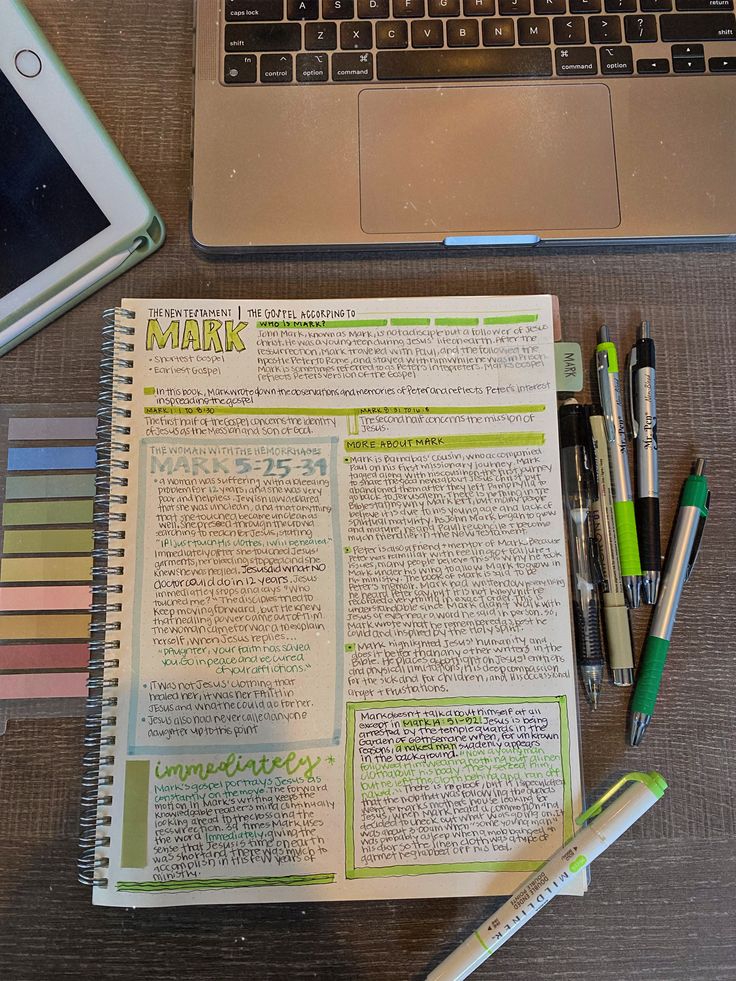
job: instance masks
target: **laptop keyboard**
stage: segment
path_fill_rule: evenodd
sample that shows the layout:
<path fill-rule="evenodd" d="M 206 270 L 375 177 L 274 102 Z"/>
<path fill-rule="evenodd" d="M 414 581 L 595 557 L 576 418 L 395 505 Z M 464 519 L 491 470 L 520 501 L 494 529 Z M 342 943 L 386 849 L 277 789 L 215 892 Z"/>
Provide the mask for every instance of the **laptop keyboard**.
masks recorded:
<path fill-rule="evenodd" d="M 727 44 L 736 40 L 735 0 L 225 0 L 224 54 L 224 81 L 227 85 L 346 83 L 381 81 L 410 81 L 566 77 L 570 76 L 691 75 L 736 73 L 736 44 Z"/>

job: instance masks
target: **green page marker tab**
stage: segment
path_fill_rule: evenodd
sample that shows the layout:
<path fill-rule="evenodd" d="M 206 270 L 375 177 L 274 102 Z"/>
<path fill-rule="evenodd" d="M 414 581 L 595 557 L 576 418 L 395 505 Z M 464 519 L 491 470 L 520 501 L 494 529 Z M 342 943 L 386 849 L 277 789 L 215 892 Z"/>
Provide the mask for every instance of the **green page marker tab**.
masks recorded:
<path fill-rule="evenodd" d="M 641 568 L 638 541 L 636 527 L 634 501 L 614 501 L 614 512 L 620 559 L 621 576 L 641 576 L 642 572 Z"/>
<path fill-rule="evenodd" d="M 554 344 L 555 356 L 556 387 L 558 392 L 580 392 L 583 387 L 583 375 L 582 354 L 580 345 L 574 342 L 558 342 Z"/>

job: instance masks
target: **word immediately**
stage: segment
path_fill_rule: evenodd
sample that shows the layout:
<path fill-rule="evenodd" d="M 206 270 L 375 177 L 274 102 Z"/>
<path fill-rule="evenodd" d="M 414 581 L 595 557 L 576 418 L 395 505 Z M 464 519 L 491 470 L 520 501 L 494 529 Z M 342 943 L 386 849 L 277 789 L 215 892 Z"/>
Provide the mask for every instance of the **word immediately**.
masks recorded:
<path fill-rule="evenodd" d="M 164 765 L 158 760 L 155 766 L 155 774 L 158 779 L 178 777 L 182 783 L 186 782 L 192 775 L 204 781 L 217 774 L 223 773 L 230 778 L 239 773 L 251 772 L 254 776 L 269 775 L 278 770 L 283 770 L 290 776 L 298 774 L 307 779 L 311 778 L 316 768 L 321 761 L 321 757 L 313 759 L 309 756 L 297 757 L 296 752 L 290 752 L 286 757 L 276 756 L 268 758 L 265 754 L 258 758 L 244 758 L 231 752 L 225 759 L 215 763 L 211 762 L 187 763 Z"/>
<path fill-rule="evenodd" d="M 245 350 L 245 343 L 239 334 L 248 325 L 241 321 L 236 324 L 234 320 L 205 319 L 201 321 L 187 318 L 182 329 L 180 320 L 171 320 L 166 328 L 162 329 L 159 319 L 151 318 L 148 322 L 146 336 L 146 350 L 153 350 L 154 346 L 160 348 L 169 347 L 173 349 L 191 349 L 197 351 L 206 351 L 225 352 L 236 351 L 241 352 Z M 224 329 L 224 344 L 222 333 Z"/>

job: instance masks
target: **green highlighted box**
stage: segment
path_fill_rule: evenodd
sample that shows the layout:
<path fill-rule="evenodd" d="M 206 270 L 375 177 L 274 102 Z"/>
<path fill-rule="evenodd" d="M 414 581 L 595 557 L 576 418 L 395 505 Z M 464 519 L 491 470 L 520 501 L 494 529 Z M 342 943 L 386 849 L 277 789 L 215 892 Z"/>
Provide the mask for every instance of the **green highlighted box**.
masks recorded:
<path fill-rule="evenodd" d="M 449 712 L 453 707 L 533 705 L 543 704 L 556 705 L 559 713 L 559 767 L 562 785 L 562 837 L 565 842 L 573 836 L 572 791 L 570 772 L 570 740 L 566 696 L 510 697 L 460 696 L 416 700 L 374 700 L 362 702 L 349 702 L 346 706 L 345 795 L 345 829 L 346 879 L 353 879 L 458 872 L 494 871 L 503 872 L 519 872 L 534 871 L 544 866 L 544 860 L 458 861 L 365 867 L 356 867 L 356 854 L 354 828 L 356 824 L 355 792 L 360 778 L 356 761 L 356 735 L 357 713 L 368 710 L 410 709 L 423 711 L 431 707 L 447 708 L 448 714 L 440 718 L 443 723 L 452 719 L 455 726 L 476 724 L 478 716 L 471 712 L 452 717 Z M 425 744 L 407 742 L 398 745 L 411 752 L 430 751 L 442 743 L 432 741 Z"/>
<path fill-rule="evenodd" d="M 148 863 L 148 809 L 150 778 L 150 760 L 130 760 L 126 762 L 125 773 L 121 858 L 120 863 L 122 868 L 145 868 Z"/>
<path fill-rule="evenodd" d="M 479 326 L 479 319 L 476 317 L 437 317 L 435 320 L 435 325 L 440 327 Z"/>
<path fill-rule="evenodd" d="M 535 322 L 539 319 L 538 314 L 534 313 L 526 314 L 512 314 L 501 316 L 487 317 L 483 319 L 483 325 L 510 325 Z"/>
<path fill-rule="evenodd" d="M 130 881 L 118 881 L 117 892 L 172 892 L 198 890 L 247 888 L 277 886 L 301 886 L 330 884 L 335 881 L 335 873 L 318 873 L 309 875 L 273 876 L 256 876 L 241 878 L 201 879 L 172 880 L 163 882 L 151 881 L 138 882 Z"/>
<path fill-rule="evenodd" d="M 450 435 L 445 436 L 377 438 L 353 439 L 344 441 L 344 451 L 351 453 L 394 453 L 435 452 L 449 450 L 462 450 L 476 448 L 501 448 L 535 446 L 543 446 L 545 439 L 544 432 L 517 432 L 504 434 Z"/>

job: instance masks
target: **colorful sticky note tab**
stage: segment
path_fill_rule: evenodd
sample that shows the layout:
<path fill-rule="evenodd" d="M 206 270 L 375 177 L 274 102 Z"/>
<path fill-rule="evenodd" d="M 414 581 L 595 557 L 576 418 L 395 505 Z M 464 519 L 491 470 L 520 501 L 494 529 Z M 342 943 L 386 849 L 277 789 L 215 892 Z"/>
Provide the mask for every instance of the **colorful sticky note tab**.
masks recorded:
<path fill-rule="evenodd" d="M 0 582 L 28 582 L 32 583 L 55 582 L 91 582 L 92 564 L 92 556 L 65 556 L 61 557 L 51 556 L 45 557 L 3 558 L 0 562 Z"/>
<path fill-rule="evenodd" d="M 55 525 L 60 524 L 91 524 L 93 519 L 93 500 L 54 500 L 32 501 L 8 501 L 3 508 L 3 526 Z"/>
<path fill-rule="evenodd" d="M 94 446 L 66 446 L 52 447 L 11 447 L 8 451 L 8 471 L 61 470 L 94 469 L 96 464 L 96 450 Z"/>
<path fill-rule="evenodd" d="M 4 555 L 31 554 L 90 553 L 93 546 L 93 534 L 92 529 L 55 529 L 48 528 L 35 530 L 5 530 L 3 544 L 3 551 Z"/>

